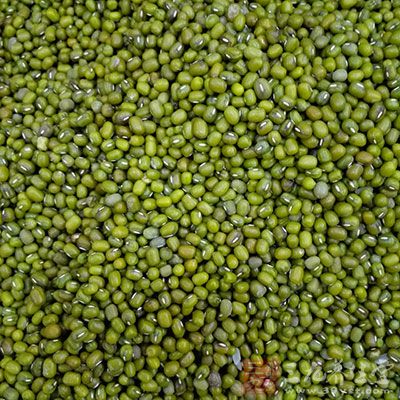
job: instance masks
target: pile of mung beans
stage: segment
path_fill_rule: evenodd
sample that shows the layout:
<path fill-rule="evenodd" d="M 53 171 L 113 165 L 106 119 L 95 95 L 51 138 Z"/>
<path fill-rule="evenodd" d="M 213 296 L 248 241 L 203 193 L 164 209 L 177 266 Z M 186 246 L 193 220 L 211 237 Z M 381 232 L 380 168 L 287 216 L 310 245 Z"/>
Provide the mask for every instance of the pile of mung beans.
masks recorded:
<path fill-rule="evenodd" d="M 1 0 L 0 5 L 0 400 L 237 400 L 400 399 L 400 0 L 119 0 Z"/>

